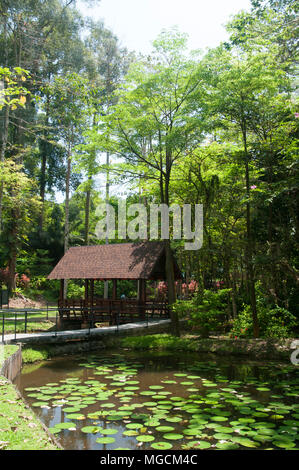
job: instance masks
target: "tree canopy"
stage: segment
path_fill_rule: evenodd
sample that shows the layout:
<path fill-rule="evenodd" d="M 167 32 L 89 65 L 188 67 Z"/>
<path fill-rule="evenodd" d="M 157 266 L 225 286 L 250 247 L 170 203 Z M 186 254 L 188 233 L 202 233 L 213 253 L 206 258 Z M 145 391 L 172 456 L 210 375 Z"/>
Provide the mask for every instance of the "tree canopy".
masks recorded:
<path fill-rule="evenodd" d="M 167 287 L 175 334 L 179 334 L 176 301 L 181 292 L 175 284 L 170 260 L 172 247 L 177 255 L 186 286 L 192 281 L 197 285 L 197 308 L 199 313 L 204 298 L 213 298 L 206 292 L 226 289 L 228 318 L 231 326 L 250 312 L 252 332 L 255 337 L 263 333 L 262 312 L 283 309 L 298 318 L 298 131 L 299 115 L 295 76 L 298 65 L 297 36 L 297 1 L 252 1 L 251 10 L 238 13 L 226 24 L 230 39 L 203 53 L 188 51 L 188 35 L 175 29 L 162 31 L 153 43 L 153 52 L 147 56 L 137 55 L 123 47 L 114 33 L 101 22 L 82 16 L 71 1 L 8 0 L 1 2 L 0 15 L 0 115 L 1 119 L 0 138 L 0 267 L 9 271 L 9 290 L 16 291 L 15 274 L 27 264 L 23 261 L 43 252 L 50 269 L 70 246 L 104 242 L 96 237 L 97 205 L 105 200 L 105 178 L 109 172 L 109 183 L 127 188 L 127 203 L 188 204 L 203 204 L 203 246 L 198 250 L 186 251 L 182 240 L 166 240 Z M 28 275 L 33 279 L 46 274 L 28 262 Z M 118 193 L 111 193 L 110 202 L 116 206 Z"/>

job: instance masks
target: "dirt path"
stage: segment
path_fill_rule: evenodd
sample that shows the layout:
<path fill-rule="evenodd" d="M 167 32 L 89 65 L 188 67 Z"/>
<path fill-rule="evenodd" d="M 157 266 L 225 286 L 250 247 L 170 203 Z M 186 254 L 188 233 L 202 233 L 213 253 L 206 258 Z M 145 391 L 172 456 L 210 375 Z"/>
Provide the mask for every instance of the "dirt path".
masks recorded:
<path fill-rule="evenodd" d="M 42 298 L 34 300 L 27 298 L 23 296 L 19 296 L 9 300 L 9 307 L 12 308 L 36 308 L 36 309 L 44 307 L 48 304 L 46 300 Z M 53 304 L 49 303 L 48 303 L 49 306 Z M 56 303 L 52 305 L 56 306 Z"/>

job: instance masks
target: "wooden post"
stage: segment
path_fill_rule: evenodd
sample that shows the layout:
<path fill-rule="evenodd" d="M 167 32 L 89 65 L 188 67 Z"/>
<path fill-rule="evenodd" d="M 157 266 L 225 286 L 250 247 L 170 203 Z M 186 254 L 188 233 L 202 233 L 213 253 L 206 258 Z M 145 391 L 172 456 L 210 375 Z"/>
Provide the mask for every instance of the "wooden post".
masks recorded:
<path fill-rule="evenodd" d="M 146 281 L 144 278 L 143 283 L 143 302 L 146 303 Z"/>
<path fill-rule="evenodd" d="M 64 298 L 64 279 L 61 279 L 60 282 L 60 286 L 59 301 L 62 301 Z"/>
<path fill-rule="evenodd" d="M 89 291 L 89 284 L 88 279 L 85 279 L 85 300 L 88 301 Z"/>
<path fill-rule="evenodd" d="M 117 280 L 115 279 L 113 279 L 113 286 L 112 299 L 115 300 L 117 299 Z"/>
<path fill-rule="evenodd" d="M 138 295 L 139 313 L 141 318 L 143 318 L 145 314 L 146 293 L 146 280 L 144 279 L 140 279 L 139 281 L 138 279 L 139 286 Z"/>
<path fill-rule="evenodd" d="M 140 303 L 145 303 L 146 301 L 146 281 L 145 279 L 141 279 L 137 282 L 139 282 L 138 299 Z"/>
<path fill-rule="evenodd" d="M 109 299 L 109 281 L 107 280 L 103 280 L 104 284 L 104 294 L 103 298 L 105 299 Z"/>
<path fill-rule="evenodd" d="M 91 279 L 90 282 L 90 292 L 91 306 L 93 306 L 94 296 L 94 279 Z"/>

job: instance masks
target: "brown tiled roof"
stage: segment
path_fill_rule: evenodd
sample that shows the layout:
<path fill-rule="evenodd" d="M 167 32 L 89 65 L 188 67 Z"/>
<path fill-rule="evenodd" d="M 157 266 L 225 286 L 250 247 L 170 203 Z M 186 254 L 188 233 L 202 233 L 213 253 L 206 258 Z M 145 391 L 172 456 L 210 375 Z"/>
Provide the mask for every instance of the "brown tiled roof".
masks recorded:
<path fill-rule="evenodd" d="M 140 242 L 138 243 L 129 243 L 102 245 L 71 247 L 64 255 L 49 275 L 47 279 L 165 279 L 165 266 L 164 244 L 161 242 Z M 181 275 L 174 259 L 176 278 L 180 278 Z"/>

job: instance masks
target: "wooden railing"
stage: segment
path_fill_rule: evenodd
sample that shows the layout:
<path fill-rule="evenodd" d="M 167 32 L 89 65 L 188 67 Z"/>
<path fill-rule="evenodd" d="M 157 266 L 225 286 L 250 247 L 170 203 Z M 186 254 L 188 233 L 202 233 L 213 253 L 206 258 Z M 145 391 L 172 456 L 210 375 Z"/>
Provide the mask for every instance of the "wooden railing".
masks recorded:
<path fill-rule="evenodd" d="M 63 320 L 67 320 L 96 323 L 99 322 L 108 322 L 111 324 L 119 324 L 149 319 L 162 318 L 169 318 L 169 312 L 167 304 L 159 302 L 153 302 L 140 303 L 140 301 L 133 299 L 120 300 L 104 299 L 94 299 L 93 301 L 84 299 L 65 299 L 58 302 L 59 317 Z"/>

